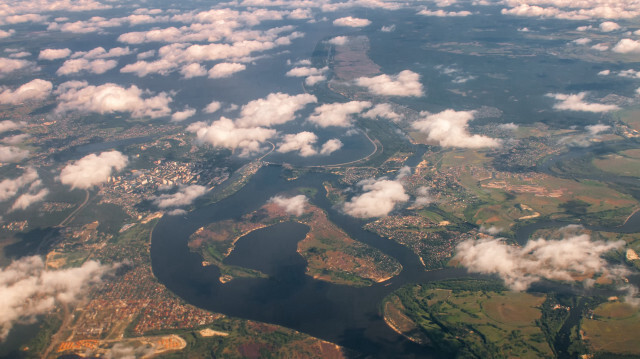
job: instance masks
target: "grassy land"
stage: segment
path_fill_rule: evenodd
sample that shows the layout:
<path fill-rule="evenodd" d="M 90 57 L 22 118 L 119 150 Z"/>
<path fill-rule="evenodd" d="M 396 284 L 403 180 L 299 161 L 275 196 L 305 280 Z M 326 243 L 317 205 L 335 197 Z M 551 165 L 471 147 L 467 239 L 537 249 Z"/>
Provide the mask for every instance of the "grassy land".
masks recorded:
<path fill-rule="evenodd" d="M 604 352 L 620 354 L 640 355 L 640 342 L 637 335 L 640 331 L 640 313 L 639 309 L 626 303 L 616 302 L 609 302 L 599 305 L 593 312 L 593 318 L 584 318 L 580 326 L 584 332 L 584 338 L 592 352 Z"/>
<path fill-rule="evenodd" d="M 418 342 L 426 342 L 442 351 L 448 357 L 483 358 L 499 358 L 508 357 L 531 358 L 552 357 L 553 353 L 547 342 L 545 335 L 537 323 L 542 317 L 541 307 L 547 297 L 543 295 L 503 291 L 498 283 L 472 280 L 457 280 L 425 285 L 411 285 L 398 290 L 385 299 L 383 306 L 385 319 L 399 331 Z"/>
<path fill-rule="evenodd" d="M 631 150 L 623 151 L 617 154 L 606 155 L 602 157 L 593 159 L 593 165 L 597 168 L 603 171 L 613 173 L 618 175 L 627 176 L 640 177 L 640 149 L 633 149 Z"/>

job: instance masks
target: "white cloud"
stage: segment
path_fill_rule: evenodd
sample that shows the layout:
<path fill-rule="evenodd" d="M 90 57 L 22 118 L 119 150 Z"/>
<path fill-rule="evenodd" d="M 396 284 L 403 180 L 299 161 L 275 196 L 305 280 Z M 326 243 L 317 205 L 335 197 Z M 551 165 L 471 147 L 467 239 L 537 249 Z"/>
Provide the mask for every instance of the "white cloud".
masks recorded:
<path fill-rule="evenodd" d="M 600 24 L 599 27 L 602 32 L 611 32 L 617 30 L 618 30 L 622 27 L 616 23 L 611 21 L 605 21 Z"/>
<path fill-rule="evenodd" d="M 381 31 L 384 32 L 391 32 L 395 31 L 396 27 L 397 26 L 393 24 L 393 25 L 386 26 L 382 26 Z"/>
<path fill-rule="evenodd" d="M 49 189 L 44 188 L 34 192 L 31 191 L 23 194 L 17 198 L 10 209 L 10 211 L 19 210 L 17 209 L 23 210 L 27 208 L 33 204 L 44 200 L 44 199 L 49 193 Z"/>
<path fill-rule="evenodd" d="M 472 135 L 468 132 L 468 122 L 474 119 L 475 111 L 456 111 L 451 109 L 447 109 L 439 113 L 434 114 L 424 113 L 420 113 L 427 116 L 411 124 L 413 128 L 423 133 L 427 134 L 427 139 L 432 142 L 437 142 L 440 146 L 447 147 L 475 148 L 494 147 L 500 146 L 500 141 L 486 136 L 476 134 Z"/>
<path fill-rule="evenodd" d="M 203 186 L 199 185 L 190 185 L 188 186 L 182 186 L 178 188 L 178 191 L 172 194 L 162 194 L 154 198 L 153 202 L 160 208 L 180 207 L 192 204 L 197 198 L 203 195 L 207 192 L 207 188 Z"/>
<path fill-rule="evenodd" d="M 49 313 L 55 309 L 57 303 L 73 303 L 82 297 L 90 286 L 100 282 L 103 276 L 114 270 L 115 266 L 102 265 L 98 262 L 92 260 L 86 262 L 80 267 L 56 270 L 47 270 L 43 260 L 38 256 L 30 256 L 14 261 L 8 266 L 0 270 L 0 298 L 2 298 L 3 304 L 0 309 L 0 339 L 5 339 L 15 323 L 30 323 L 35 321 L 36 316 Z"/>
<path fill-rule="evenodd" d="M 124 88 L 112 83 L 109 83 L 97 86 L 90 85 L 86 82 L 76 81 L 70 81 L 62 84 L 57 88 L 55 92 L 58 96 L 59 103 L 55 111 L 61 113 L 75 111 L 87 113 L 90 112 L 96 112 L 101 114 L 119 112 L 127 112 L 136 117 L 147 117 L 156 118 L 170 115 L 171 111 L 168 105 L 173 100 L 164 92 L 154 96 L 148 91 L 143 91 L 133 84 L 128 88 Z"/>
<path fill-rule="evenodd" d="M 395 75 L 387 75 L 385 74 L 373 77 L 361 77 L 356 79 L 355 81 L 358 86 L 366 87 L 371 93 L 384 96 L 411 96 L 418 97 L 424 95 L 422 84 L 420 82 L 420 75 L 409 70 L 405 70 Z"/>
<path fill-rule="evenodd" d="M 22 85 L 15 90 L 11 90 L 4 87 L 0 87 L 0 104 L 9 104 L 16 105 L 26 101 L 36 101 L 43 100 L 49 96 L 53 87 L 51 82 L 39 79 L 35 79 Z"/>
<path fill-rule="evenodd" d="M 403 116 L 394 112 L 390 104 L 384 103 L 382 104 L 378 104 L 368 111 L 362 115 L 362 117 L 371 119 L 382 118 L 388 119 L 396 122 L 402 119 Z"/>
<path fill-rule="evenodd" d="M 329 155 L 334 152 L 342 148 L 343 147 L 343 143 L 338 139 L 334 139 L 327 140 L 322 146 L 320 152 L 320 154 L 325 155 Z"/>
<path fill-rule="evenodd" d="M 371 179 L 360 181 L 359 184 L 365 192 L 359 195 L 353 197 L 350 201 L 345 203 L 343 207 L 344 211 L 348 214 L 355 217 L 361 218 L 380 217 L 388 215 L 398 203 L 403 203 L 409 200 L 409 196 L 405 192 L 404 188 L 400 182 L 386 179 L 381 179 L 377 180 Z"/>
<path fill-rule="evenodd" d="M 66 48 L 62 48 L 64 49 L 47 49 L 41 50 L 39 54 L 38 59 L 43 60 L 55 60 L 69 57 L 72 53 L 70 49 Z"/>
<path fill-rule="evenodd" d="M 595 136 L 603 132 L 607 131 L 611 129 L 611 126 L 601 124 L 598 124 L 594 125 L 586 126 L 585 129 L 591 134 L 589 135 Z"/>
<path fill-rule="evenodd" d="M 317 141 L 318 137 L 314 133 L 306 131 L 295 134 L 288 134 L 284 136 L 282 141 L 278 145 L 277 152 L 284 153 L 295 151 L 298 151 L 300 156 L 305 157 L 316 155 L 317 153 L 313 146 Z"/>
<path fill-rule="evenodd" d="M 11 145 L 17 145 L 22 143 L 31 136 L 28 134 L 18 134 L 16 135 L 9 136 L 7 137 L 3 137 L 0 141 L 0 142 Z"/>
<path fill-rule="evenodd" d="M 585 45 L 591 42 L 592 40 L 588 38 L 578 38 L 580 39 L 573 40 L 572 43 L 574 43 L 578 45 Z"/>
<path fill-rule="evenodd" d="M 601 43 L 591 46 L 591 48 L 597 51 L 606 51 L 610 48 L 609 47 L 606 43 Z"/>
<path fill-rule="evenodd" d="M 613 52 L 626 54 L 629 53 L 640 53 L 640 41 L 638 41 L 630 39 L 621 39 L 612 49 Z"/>
<path fill-rule="evenodd" d="M 214 113 L 220 110 L 221 106 L 222 106 L 220 102 L 216 101 L 213 101 L 207 105 L 204 109 L 204 112 L 207 113 Z"/>
<path fill-rule="evenodd" d="M 478 230 L 480 232 L 488 234 L 494 236 L 498 234 L 503 231 L 503 228 L 494 226 L 486 227 L 483 224 Z"/>
<path fill-rule="evenodd" d="M 365 27 L 371 24 L 371 21 L 367 19 L 356 18 L 350 16 L 346 17 L 339 18 L 333 21 L 334 26 L 356 27 Z"/>
<path fill-rule="evenodd" d="M 282 196 L 275 196 L 269 199 L 267 203 L 273 203 L 283 208 L 285 212 L 291 215 L 300 216 L 304 213 L 304 209 L 308 202 L 308 198 L 304 195 L 299 195 L 287 198 Z"/>
<path fill-rule="evenodd" d="M 607 69 L 608 70 L 603 70 L 599 72 L 598 73 L 599 76 L 606 76 L 610 75 L 611 71 Z"/>
<path fill-rule="evenodd" d="M 180 71 L 184 78 L 186 79 L 203 76 L 207 75 L 207 70 L 201 65 L 197 63 L 192 63 L 183 66 Z"/>
<path fill-rule="evenodd" d="M 312 75 L 305 78 L 305 84 L 308 86 L 312 86 L 320 82 L 328 80 L 327 79 L 325 75 Z"/>
<path fill-rule="evenodd" d="M 128 163 L 128 157 L 117 151 L 102 152 L 100 155 L 92 154 L 88 155 L 72 163 L 67 164 L 61 171 L 59 178 L 62 184 L 70 185 L 72 189 L 78 188 L 83 189 L 88 189 L 94 186 L 98 185 L 107 181 L 114 171 L 120 171 L 125 168 Z"/>
<path fill-rule="evenodd" d="M 65 61 L 61 67 L 57 70 L 56 74 L 59 76 L 73 74 L 85 71 L 96 74 L 102 74 L 109 70 L 114 69 L 117 65 L 117 60 L 106 60 L 102 59 L 92 60 L 91 61 L 84 58 L 80 58 L 78 59 L 70 59 Z"/>
<path fill-rule="evenodd" d="M 346 45 L 349 41 L 349 38 L 346 36 L 337 36 L 329 40 L 327 40 L 327 43 L 338 46 L 342 46 Z"/>
<path fill-rule="evenodd" d="M 23 14 L 6 16 L 3 20 L 0 20 L 0 24 L 15 24 L 28 22 L 41 23 L 46 22 L 48 17 L 38 14 L 32 13 L 27 14 Z"/>
<path fill-rule="evenodd" d="M 191 117 L 196 114 L 197 110 L 195 109 L 189 108 L 185 108 L 185 110 L 176 112 L 171 116 L 171 121 L 176 122 L 180 122 L 185 120 Z"/>
<path fill-rule="evenodd" d="M 506 0 L 502 2 L 511 8 L 502 8 L 501 14 L 506 15 L 563 19 L 570 20 L 607 19 L 628 19 L 636 17 L 640 15 L 640 7 L 635 1 L 619 0 L 592 0 L 588 1 L 558 0 Z"/>
<path fill-rule="evenodd" d="M 233 151 L 240 149 L 240 156 L 247 156 L 264 150 L 262 144 L 276 134 L 276 130 L 259 127 L 249 127 L 247 128 L 239 127 L 231 120 L 222 116 L 219 120 L 213 122 L 209 125 L 201 122 L 195 123 L 190 125 L 187 130 L 191 132 L 195 132 L 199 142 L 203 143 L 207 143 L 215 147 L 220 147 L 229 149 Z"/>
<path fill-rule="evenodd" d="M 254 100 L 243 106 L 241 112 L 241 116 L 237 121 L 237 125 L 241 127 L 271 126 L 283 124 L 295 119 L 295 113 L 304 108 L 307 104 L 318 102 L 315 96 L 308 94 L 290 95 L 282 93 L 271 93 L 265 98 Z"/>
<path fill-rule="evenodd" d="M 352 115 L 357 114 L 366 109 L 372 106 L 371 102 L 366 101 L 352 101 L 345 103 L 338 103 L 324 104 L 315 108 L 314 113 L 309 117 L 308 121 L 324 128 L 332 126 L 341 127 L 348 127 L 352 126 Z"/>
<path fill-rule="evenodd" d="M 20 189 L 38 180 L 39 178 L 37 171 L 31 167 L 27 167 L 22 175 L 13 179 L 6 178 L 0 182 L 0 201 L 5 201 L 13 197 L 18 193 Z"/>
<path fill-rule="evenodd" d="M 415 200 L 413 206 L 418 207 L 422 207 L 430 204 L 434 202 L 434 200 L 432 196 L 431 196 L 429 192 L 429 188 L 424 186 L 419 188 L 418 187 L 416 199 Z"/>
<path fill-rule="evenodd" d="M 12 36 L 15 32 L 15 30 L 11 29 L 7 31 L 4 30 L 0 30 L 0 39 L 8 38 L 8 37 Z"/>
<path fill-rule="evenodd" d="M 119 57 L 131 54 L 132 53 L 129 47 L 116 47 L 111 49 L 107 51 L 102 47 L 98 47 L 86 52 L 77 52 L 72 55 L 72 58 L 98 59 L 103 59 L 108 58 Z"/>
<path fill-rule="evenodd" d="M 554 109 L 561 110 L 592 112 L 600 113 L 603 112 L 607 112 L 619 109 L 618 105 L 611 105 L 585 102 L 584 99 L 588 92 L 579 92 L 581 93 L 566 95 L 568 94 L 550 93 L 545 96 L 551 97 L 558 101 L 553 107 Z"/>
<path fill-rule="evenodd" d="M 513 246 L 505 243 L 500 239 L 489 238 L 463 241 L 457 247 L 457 253 L 454 258 L 471 272 L 499 275 L 511 289 L 519 291 L 526 290 L 533 283 L 545 279 L 573 282 L 577 278 L 585 275 L 602 274 L 606 276 L 619 276 L 622 270 L 612 267 L 601 256 L 607 252 L 623 248 L 625 241 L 591 241 L 587 234 L 570 236 L 557 240 L 548 240 L 541 238 L 534 240 L 529 240 L 524 247 Z"/>
<path fill-rule="evenodd" d="M 29 155 L 29 151 L 21 149 L 17 147 L 11 146 L 0 146 L 0 162 L 19 162 L 25 158 Z"/>
<path fill-rule="evenodd" d="M 5 121 L 0 121 L 0 133 L 11 131 L 24 127 L 27 124 L 24 122 L 17 122 L 9 120 L 3 120 Z"/>
<path fill-rule="evenodd" d="M 140 53 L 139 52 L 136 56 L 137 59 L 140 60 L 148 58 L 155 56 L 156 52 L 155 50 L 150 50 Z"/>
<path fill-rule="evenodd" d="M 209 78 L 226 78 L 231 77 L 234 73 L 242 71 L 246 69 L 246 65 L 238 63 L 220 63 L 213 66 L 208 72 Z"/>
<path fill-rule="evenodd" d="M 434 11 L 426 9 L 423 9 L 416 14 L 424 16 L 447 17 L 465 17 L 471 15 L 472 13 L 468 11 L 445 11 L 441 9 Z"/>
<path fill-rule="evenodd" d="M 34 65 L 34 63 L 30 61 L 18 59 L 0 58 L 0 78 L 5 76 L 10 73 L 20 70 L 33 69 L 38 69 Z"/>
<path fill-rule="evenodd" d="M 285 75 L 291 77 L 305 77 L 315 75 L 321 75 L 328 71 L 328 67 L 320 68 L 321 69 L 309 67 L 295 67 L 287 72 Z"/>

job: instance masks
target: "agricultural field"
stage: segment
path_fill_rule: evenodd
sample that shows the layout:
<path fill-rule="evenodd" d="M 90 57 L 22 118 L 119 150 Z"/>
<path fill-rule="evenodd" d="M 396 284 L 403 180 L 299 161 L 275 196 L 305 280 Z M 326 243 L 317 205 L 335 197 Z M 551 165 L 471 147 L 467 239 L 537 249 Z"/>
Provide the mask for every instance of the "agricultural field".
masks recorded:
<path fill-rule="evenodd" d="M 639 307 L 616 301 L 601 304 L 593 310 L 593 315 L 587 318 L 584 318 L 581 324 L 582 336 L 591 351 L 597 353 L 610 353 L 640 356 L 640 342 L 637 335 L 640 331 L 640 312 Z"/>
<path fill-rule="evenodd" d="M 600 157 L 593 160 L 593 165 L 597 168 L 603 171 L 613 173 L 618 175 L 627 176 L 640 177 L 640 149 L 631 149 L 615 154 L 611 154 Z"/>

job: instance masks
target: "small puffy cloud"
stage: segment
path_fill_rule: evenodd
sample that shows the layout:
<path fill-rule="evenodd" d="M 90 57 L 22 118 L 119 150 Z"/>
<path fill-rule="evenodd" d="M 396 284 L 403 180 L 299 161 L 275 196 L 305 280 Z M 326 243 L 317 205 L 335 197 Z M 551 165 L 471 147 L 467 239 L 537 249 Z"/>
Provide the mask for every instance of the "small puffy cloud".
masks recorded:
<path fill-rule="evenodd" d="M 483 225 L 478 229 L 479 231 L 480 232 L 488 234 L 494 236 L 498 234 L 504 230 L 500 227 L 493 226 L 487 227 L 486 227 Z"/>
<path fill-rule="evenodd" d="M 36 191 L 32 190 L 19 196 L 13 204 L 9 211 L 19 210 L 17 209 L 23 210 L 35 203 L 43 201 L 45 197 L 49 194 L 49 189 L 43 188 Z"/>
<path fill-rule="evenodd" d="M 29 150 L 24 150 L 14 146 L 0 146 L 0 162 L 7 163 L 18 162 L 29 156 Z"/>
<path fill-rule="evenodd" d="M 186 206 L 191 204 L 199 197 L 203 195 L 207 192 L 207 188 L 203 186 L 199 185 L 190 185 L 188 186 L 182 186 L 178 188 L 178 191 L 172 194 L 162 194 L 154 198 L 153 201 L 158 207 L 163 209 L 166 208 Z"/>
<path fill-rule="evenodd" d="M 4 87 L 0 87 L 0 104 L 9 104 L 16 105 L 26 101 L 32 101 L 43 100 L 49 96 L 53 87 L 51 82 L 39 79 L 35 79 L 22 85 L 15 90 L 11 90 Z"/>
<path fill-rule="evenodd" d="M 189 108 L 184 109 L 186 110 L 175 112 L 171 117 L 171 121 L 174 122 L 180 122 L 185 120 L 191 117 L 196 114 L 197 110 L 195 109 Z"/>
<path fill-rule="evenodd" d="M 402 119 L 403 116 L 394 112 L 390 104 L 384 103 L 382 104 L 378 104 L 368 111 L 362 115 L 362 117 L 371 119 L 382 118 L 388 119 L 396 122 Z"/>
<path fill-rule="evenodd" d="M 584 102 L 587 92 L 581 92 L 577 94 L 570 94 L 550 93 L 545 96 L 551 97 L 558 101 L 553 107 L 554 109 L 561 110 L 592 112 L 598 113 L 607 112 L 620 109 L 617 105 L 613 105 Z"/>
<path fill-rule="evenodd" d="M 183 76 L 186 79 L 203 76 L 207 75 L 207 70 L 201 65 L 197 63 L 192 63 L 187 65 L 186 65 L 181 68 L 180 72 Z"/>
<path fill-rule="evenodd" d="M 573 40 L 572 43 L 574 43 L 578 45 L 585 45 L 591 42 L 592 40 L 589 38 L 578 38 L 580 39 Z"/>
<path fill-rule="evenodd" d="M 102 265 L 98 262 L 91 260 L 84 263 L 81 267 L 55 270 L 48 269 L 40 256 L 30 256 L 14 261 L 8 266 L 0 270 L 0 296 L 3 300 L 3 304 L 0 310 L 0 339 L 5 339 L 15 324 L 20 323 L 30 323 L 35 322 L 37 316 L 48 313 L 54 310 L 57 304 L 73 303 L 83 297 L 90 286 L 100 282 L 104 276 L 113 271 L 115 266 Z"/>
<path fill-rule="evenodd" d="M 318 137 L 314 133 L 306 131 L 295 134 L 288 134 L 284 136 L 282 141 L 278 145 L 277 152 L 284 153 L 295 151 L 298 151 L 300 156 L 305 157 L 316 155 L 317 153 L 313 146 L 317 141 Z"/>
<path fill-rule="evenodd" d="M 259 152 L 263 150 L 262 144 L 276 134 L 276 130 L 260 127 L 239 127 L 231 120 L 222 116 L 219 120 L 215 121 L 208 125 L 201 122 L 195 123 L 190 125 L 187 130 L 195 133 L 198 141 L 202 143 L 207 143 L 215 147 L 220 147 L 229 149 L 233 151 L 240 150 L 240 156 L 247 156 Z"/>
<path fill-rule="evenodd" d="M 409 70 L 405 70 L 395 75 L 387 75 L 385 74 L 373 77 L 361 77 L 356 79 L 355 81 L 358 86 L 366 87 L 371 93 L 384 96 L 411 96 L 418 97 L 424 95 L 422 84 L 420 82 L 420 75 Z"/>
<path fill-rule="evenodd" d="M 607 69 L 608 70 L 603 70 L 599 72 L 598 73 L 599 76 L 606 76 L 610 75 L 611 71 Z"/>
<path fill-rule="evenodd" d="M 83 189 L 87 189 L 100 184 L 106 182 L 113 172 L 120 171 L 125 168 L 128 163 L 128 157 L 117 151 L 102 152 L 100 155 L 92 154 L 88 155 L 72 163 L 67 164 L 61 171 L 59 178 L 62 184 L 70 185 L 72 189 L 78 188 Z"/>
<path fill-rule="evenodd" d="M 434 198 L 430 195 L 428 187 L 420 187 L 417 191 L 417 195 L 413 205 L 415 207 L 421 207 L 426 206 L 434 202 Z"/>
<path fill-rule="evenodd" d="M 8 38 L 8 37 L 12 36 L 15 32 L 16 31 L 12 29 L 7 31 L 4 30 L 0 30 L 0 39 Z"/>
<path fill-rule="evenodd" d="M 593 49 L 597 51 L 606 51 L 610 48 L 609 47 L 606 43 L 601 43 L 591 46 L 591 49 Z"/>
<path fill-rule="evenodd" d="M 100 59 L 118 57 L 128 55 L 132 53 L 129 47 L 117 47 L 113 48 L 108 51 L 102 47 L 98 47 L 86 52 L 77 52 L 72 55 L 73 58 L 79 58 L 81 57 L 87 59 Z"/>
<path fill-rule="evenodd" d="M 346 45 L 349 41 L 349 38 L 346 36 L 338 36 L 326 41 L 328 42 L 327 43 L 337 46 L 342 46 Z"/>
<path fill-rule="evenodd" d="M 167 116 L 171 113 L 169 103 L 173 100 L 164 92 L 154 96 L 148 91 L 144 91 L 132 84 L 128 89 L 112 83 L 96 86 L 90 85 L 86 82 L 76 81 L 70 81 L 62 84 L 57 88 L 55 92 L 58 96 L 58 105 L 55 112 L 62 113 L 75 111 L 87 113 L 90 112 L 95 112 L 103 114 L 118 112 L 128 112 L 135 117 L 148 117 L 155 118 Z"/>
<path fill-rule="evenodd" d="M 75 59 L 66 60 L 61 67 L 57 70 L 56 74 L 59 76 L 73 74 L 85 71 L 96 74 L 102 74 L 109 70 L 114 69 L 117 65 L 117 60 L 106 60 L 102 59 L 92 60 L 88 60 L 84 58 L 79 58 Z"/>
<path fill-rule="evenodd" d="M 32 55 L 30 52 L 24 51 L 19 51 L 21 52 L 16 52 L 9 55 L 10 58 L 21 58 L 28 57 Z"/>
<path fill-rule="evenodd" d="M 528 241 L 524 247 L 513 246 L 505 243 L 501 239 L 487 238 L 476 240 L 471 239 L 461 242 L 456 249 L 456 254 L 454 258 L 471 272 L 490 274 L 498 274 L 512 290 L 525 291 L 533 283 L 543 279 L 573 282 L 586 275 L 600 274 L 611 277 L 621 275 L 621 270 L 608 264 L 602 255 L 612 250 L 618 250 L 624 247 L 625 241 L 591 241 L 588 235 L 584 234 L 566 237 L 559 240 L 549 240 L 542 238 Z"/>
<path fill-rule="evenodd" d="M 428 141 L 437 142 L 440 146 L 447 147 L 474 148 L 495 147 L 500 146 L 500 141 L 486 136 L 476 134 L 472 135 L 468 132 L 468 122 L 474 119 L 475 111 L 456 111 L 451 109 L 447 109 L 439 113 L 433 114 L 426 114 L 426 117 L 417 121 L 412 124 L 413 128 L 421 132 L 427 134 Z"/>
<path fill-rule="evenodd" d="M 0 58 L 0 77 L 3 77 L 10 73 L 15 71 L 28 69 L 33 68 L 35 69 L 33 62 L 25 60 L 18 59 Z"/>
<path fill-rule="evenodd" d="M 37 171 L 33 167 L 29 167 L 25 169 L 23 174 L 13 179 L 8 178 L 0 181 L 0 201 L 5 201 L 13 197 L 23 188 L 33 183 L 39 179 Z"/>
<path fill-rule="evenodd" d="M 333 21 L 334 26 L 356 27 L 365 27 L 371 24 L 371 21 L 367 19 L 356 18 L 350 16 L 346 17 L 339 18 Z"/>
<path fill-rule="evenodd" d="M 630 39 L 621 39 L 612 49 L 613 52 L 626 54 L 629 53 L 640 53 L 640 41 L 638 41 Z"/>
<path fill-rule="evenodd" d="M 447 17 L 465 17 L 471 15 L 472 13 L 468 11 L 445 11 L 441 9 L 434 11 L 426 9 L 423 9 L 416 14 L 424 16 Z"/>
<path fill-rule="evenodd" d="M 617 30 L 618 30 L 622 27 L 616 23 L 611 21 L 605 21 L 600 24 L 599 27 L 602 32 L 611 32 Z"/>
<path fill-rule="evenodd" d="M 156 52 L 155 50 L 151 50 L 147 51 L 140 53 L 137 54 L 136 57 L 139 60 L 146 59 L 155 56 Z"/>
<path fill-rule="evenodd" d="M 383 32 L 387 32 L 387 33 L 395 31 L 396 27 L 395 25 L 391 25 L 387 26 L 382 26 L 382 28 L 380 30 Z"/>
<path fill-rule="evenodd" d="M 237 120 L 237 124 L 242 127 L 270 126 L 283 124 L 295 119 L 295 113 L 303 108 L 308 104 L 317 102 L 317 98 L 309 94 L 290 95 L 283 93 L 271 93 L 265 98 L 254 100 L 243 106 L 241 112 L 241 117 Z"/>
<path fill-rule="evenodd" d="M 506 124 L 502 124 L 498 125 L 498 128 L 504 130 L 514 131 L 518 129 L 519 127 L 517 124 L 513 123 L 504 123 Z"/>
<path fill-rule="evenodd" d="M 0 133 L 11 131 L 24 127 L 27 124 L 24 122 L 17 122 L 9 120 L 3 120 L 5 121 L 0 121 Z"/>
<path fill-rule="evenodd" d="M 38 59 L 43 60 L 55 60 L 69 57 L 71 55 L 72 51 L 67 48 L 63 48 L 65 49 L 47 49 L 41 50 L 39 54 Z"/>
<path fill-rule="evenodd" d="M 290 19 L 300 20 L 312 18 L 312 14 L 310 9 L 299 9 L 299 8 L 291 11 L 287 17 Z"/>
<path fill-rule="evenodd" d="M 403 203 L 409 200 L 409 196 L 405 192 L 404 188 L 400 182 L 392 180 L 384 179 L 376 180 L 372 179 L 360 181 L 359 184 L 365 192 L 359 195 L 355 196 L 349 201 L 344 204 L 343 209 L 349 215 L 360 218 L 382 217 L 388 215 L 398 203 Z"/>
<path fill-rule="evenodd" d="M 299 195 L 287 198 L 282 196 L 275 196 L 269 199 L 268 203 L 273 203 L 283 208 L 285 212 L 291 215 L 300 216 L 304 213 L 304 209 L 308 202 L 308 198 L 304 195 Z"/>
<path fill-rule="evenodd" d="M 238 63 L 220 63 L 213 66 L 208 72 L 209 78 L 227 78 L 233 75 L 234 73 L 242 71 L 246 69 L 246 65 Z"/>
<path fill-rule="evenodd" d="M 585 128 L 589 133 L 590 135 L 595 136 L 603 132 L 607 131 L 611 129 L 611 126 L 602 124 L 598 124 L 594 125 L 586 126 Z"/>
<path fill-rule="evenodd" d="M 305 84 L 308 86 L 313 86 L 318 83 L 324 81 L 328 80 L 327 79 L 325 75 L 312 75 L 305 78 Z"/>
<path fill-rule="evenodd" d="M 28 134 L 18 134 L 16 135 L 8 136 L 1 139 L 0 140 L 1 143 L 12 145 L 18 145 L 22 143 L 31 136 Z"/>
<path fill-rule="evenodd" d="M 329 155 L 334 152 L 342 148 L 343 147 L 343 143 L 338 139 L 334 139 L 327 140 L 322 146 L 320 152 L 320 154 L 325 155 Z"/>
<path fill-rule="evenodd" d="M 324 104 L 315 108 L 314 113 L 309 117 L 309 121 L 323 128 L 332 126 L 341 127 L 348 127 L 352 126 L 352 115 L 357 114 L 370 107 L 372 104 L 367 101 L 351 101 L 346 103 L 338 103 Z"/>
<path fill-rule="evenodd" d="M 287 72 L 285 75 L 291 77 L 305 77 L 315 75 L 321 75 L 328 71 L 328 67 L 320 68 L 321 69 L 309 67 L 295 67 Z"/>
<path fill-rule="evenodd" d="M 204 112 L 207 113 L 214 113 L 220 110 L 221 106 L 222 106 L 220 102 L 216 101 L 213 101 L 207 105 L 204 109 Z"/>

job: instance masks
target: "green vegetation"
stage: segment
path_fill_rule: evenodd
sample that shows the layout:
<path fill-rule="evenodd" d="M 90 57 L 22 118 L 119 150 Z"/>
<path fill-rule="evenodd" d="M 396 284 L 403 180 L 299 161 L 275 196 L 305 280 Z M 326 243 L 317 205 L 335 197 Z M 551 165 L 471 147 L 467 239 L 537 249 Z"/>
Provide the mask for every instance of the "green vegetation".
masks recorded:
<path fill-rule="evenodd" d="M 581 328 L 584 332 L 584 338 L 590 350 L 597 353 L 607 353 L 633 355 L 636 356 L 640 355 L 640 341 L 638 341 L 638 334 L 640 331 L 640 311 L 638 307 L 625 303 L 616 301 L 601 304 L 594 309 L 592 317 L 583 318 Z"/>
<path fill-rule="evenodd" d="M 509 357 L 530 358 L 552 357 L 553 353 L 538 323 L 542 315 L 541 306 L 546 300 L 545 295 L 504 291 L 503 285 L 497 282 L 477 280 L 454 280 L 420 285 L 411 285 L 400 289 L 386 298 L 383 306 L 385 317 L 388 323 L 404 323 L 404 328 L 412 328 L 407 323 L 408 318 L 416 328 L 412 332 L 406 333 L 400 328 L 395 328 L 410 338 L 420 342 L 420 335 L 427 338 L 429 343 L 448 357 L 471 358 L 505 358 Z"/>

